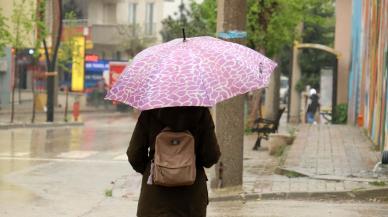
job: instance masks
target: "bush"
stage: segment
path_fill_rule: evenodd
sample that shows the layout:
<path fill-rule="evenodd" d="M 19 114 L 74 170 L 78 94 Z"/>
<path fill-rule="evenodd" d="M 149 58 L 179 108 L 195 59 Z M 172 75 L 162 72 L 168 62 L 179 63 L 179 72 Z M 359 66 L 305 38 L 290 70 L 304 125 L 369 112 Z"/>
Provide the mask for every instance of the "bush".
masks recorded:
<path fill-rule="evenodd" d="M 333 117 L 333 123 L 336 124 L 346 124 L 347 120 L 347 114 L 348 108 L 347 104 L 338 104 L 335 109 Z"/>

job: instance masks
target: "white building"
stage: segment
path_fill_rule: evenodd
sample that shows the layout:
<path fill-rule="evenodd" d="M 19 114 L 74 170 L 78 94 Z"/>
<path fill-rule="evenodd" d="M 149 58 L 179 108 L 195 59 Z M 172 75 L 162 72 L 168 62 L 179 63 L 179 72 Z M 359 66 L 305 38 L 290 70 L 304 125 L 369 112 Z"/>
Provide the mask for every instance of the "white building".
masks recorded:
<path fill-rule="evenodd" d="M 91 31 L 90 33 L 93 41 L 93 48 L 87 52 L 96 54 L 103 58 L 115 60 L 128 60 L 130 54 L 125 49 L 134 37 L 149 43 L 160 43 L 162 39 L 160 33 L 162 26 L 162 20 L 170 16 L 177 16 L 179 13 L 179 6 L 182 2 L 182 0 L 78 0 L 78 3 L 83 10 L 84 16 Z M 188 7 L 190 0 L 183 0 Z"/>

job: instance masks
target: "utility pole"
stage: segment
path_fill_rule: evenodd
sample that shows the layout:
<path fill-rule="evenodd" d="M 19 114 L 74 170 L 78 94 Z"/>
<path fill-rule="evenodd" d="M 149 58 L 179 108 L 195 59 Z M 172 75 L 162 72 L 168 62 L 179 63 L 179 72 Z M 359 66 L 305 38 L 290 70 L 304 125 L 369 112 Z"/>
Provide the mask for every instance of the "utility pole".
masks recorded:
<path fill-rule="evenodd" d="M 219 162 L 216 166 L 216 178 L 212 183 L 212 187 L 221 187 L 242 186 L 243 165 L 243 147 L 244 125 L 244 96 L 240 95 L 220 103 L 216 107 L 215 115 L 216 125 L 216 133 L 222 154 Z M 246 0 L 217 0 L 217 33 L 227 33 L 230 31 L 245 31 L 246 13 Z M 246 40 L 241 38 L 228 39 L 230 41 L 242 44 Z"/>

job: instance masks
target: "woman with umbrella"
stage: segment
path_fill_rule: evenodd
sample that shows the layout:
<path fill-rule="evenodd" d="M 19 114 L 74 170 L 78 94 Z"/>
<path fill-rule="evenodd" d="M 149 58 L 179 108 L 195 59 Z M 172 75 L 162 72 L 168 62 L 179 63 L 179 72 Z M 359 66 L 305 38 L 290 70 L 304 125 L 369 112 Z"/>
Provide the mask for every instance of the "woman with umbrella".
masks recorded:
<path fill-rule="evenodd" d="M 276 66 L 274 62 L 257 52 L 244 46 L 210 37 L 197 37 L 185 39 L 176 39 L 169 42 L 151 47 L 139 53 L 125 70 L 107 95 L 106 99 L 118 101 L 128 104 L 142 111 L 134 131 L 127 151 L 128 159 L 134 169 L 143 175 L 141 191 L 138 206 L 137 217 L 205 217 L 208 203 L 207 178 L 203 167 L 210 167 L 217 162 L 221 154 L 214 131 L 214 124 L 208 107 L 213 107 L 216 103 L 253 90 L 265 87 L 268 83 L 270 75 Z M 193 138 L 195 162 L 195 169 L 193 181 L 179 186 L 158 184 L 157 160 L 165 155 L 158 153 L 162 144 L 160 135 L 167 130 L 173 135 L 185 133 L 186 138 Z M 174 153 L 170 158 L 176 158 L 182 148 L 178 148 Z M 174 139 L 166 139 L 176 146 L 181 144 Z M 167 159 L 166 168 L 172 170 L 171 160 Z M 188 158 L 178 158 L 186 162 Z"/>

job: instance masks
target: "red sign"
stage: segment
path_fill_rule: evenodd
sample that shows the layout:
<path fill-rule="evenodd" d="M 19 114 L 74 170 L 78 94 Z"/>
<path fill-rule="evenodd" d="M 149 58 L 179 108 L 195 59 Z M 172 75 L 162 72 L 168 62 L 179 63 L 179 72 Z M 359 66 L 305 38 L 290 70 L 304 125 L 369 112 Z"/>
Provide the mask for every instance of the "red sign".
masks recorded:
<path fill-rule="evenodd" d="M 112 87 L 113 85 L 117 80 L 127 65 L 129 63 L 125 62 L 110 62 L 109 65 L 109 75 L 110 79 L 109 86 Z"/>
<path fill-rule="evenodd" d="M 92 62 L 98 62 L 99 60 L 99 59 L 98 55 L 92 54 L 87 54 L 85 57 L 85 61 Z"/>

